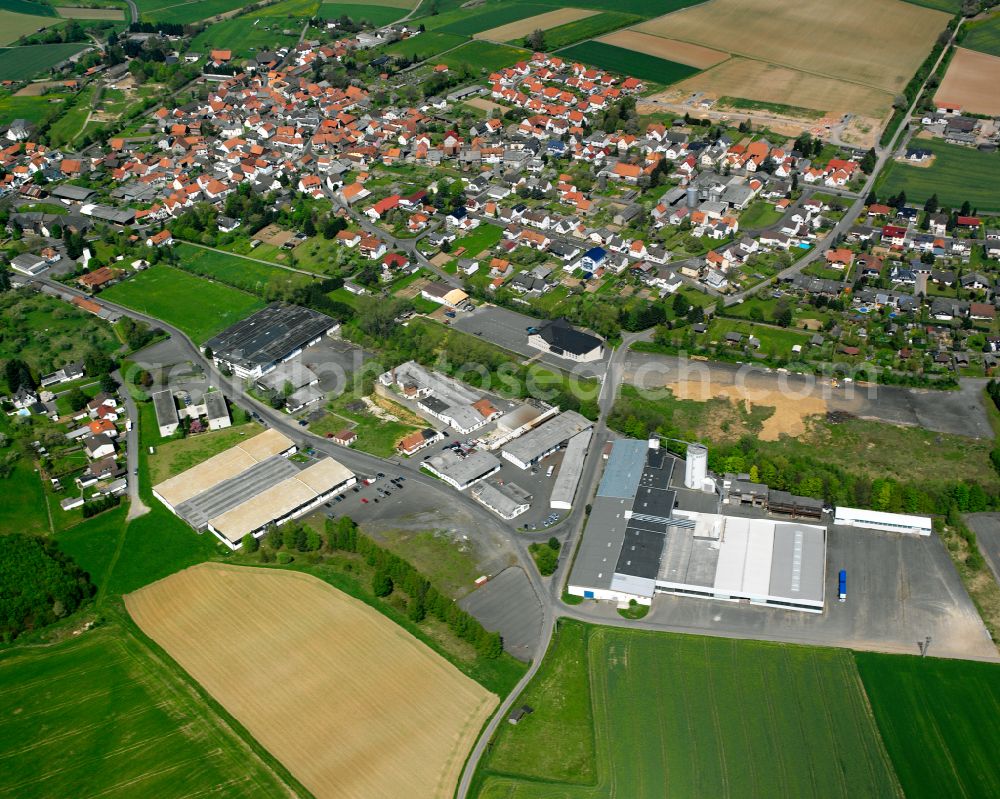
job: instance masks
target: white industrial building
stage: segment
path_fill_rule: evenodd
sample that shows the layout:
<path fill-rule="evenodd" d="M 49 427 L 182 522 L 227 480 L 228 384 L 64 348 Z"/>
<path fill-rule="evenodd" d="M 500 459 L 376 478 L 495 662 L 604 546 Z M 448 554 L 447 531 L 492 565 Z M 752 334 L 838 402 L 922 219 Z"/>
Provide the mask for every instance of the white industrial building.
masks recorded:
<path fill-rule="evenodd" d="M 459 490 L 464 490 L 495 473 L 501 468 L 501 463 L 495 456 L 486 451 L 476 450 L 464 456 L 449 448 L 429 457 L 423 461 L 423 467 L 436 476 Z"/>
<path fill-rule="evenodd" d="M 152 394 L 151 398 L 153 403 L 160 436 L 165 437 L 172 435 L 179 427 L 179 418 L 172 390 L 165 389 Z"/>
<path fill-rule="evenodd" d="M 566 447 L 553 487 L 550 497 L 550 509 L 570 510 L 580 481 L 583 466 L 592 435 L 592 430 L 588 429 L 581 432 L 571 438 Z"/>
<path fill-rule="evenodd" d="M 932 532 L 932 521 L 930 517 L 900 514 L 838 506 L 835 508 L 834 525 L 861 528 L 914 535 L 929 536 Z"/>
<path fill-rule="evenodd" d="M 496 485 L 484 482 L 477 485 L 470 490 L 470 495 L 493 512 L 505 519 L 509 520 L 515 518 L 525 512 L 530 508 L 531 495 L 525 490 L 513 483 L 503 483 Z"/>
<path fill-rule="evenodd" d="M 700 465 L 690 475 L 686 464 L 656 446 L 656 441 L 620 440 L 613 445 L 569 580 L 568 593 L 588 598 L 649 604 L 656 592 L 729 601 L 741 601 L 799 611 L 822 613 L 824 605 L 826 554 L 826 528 L 794 521 L 723 515 L 717 494 L 684 487 L 690 477 L 698 484 Z"/>
<path fill-rule="evenodd" d="M 570 439 L 582 431 L 592 428 L 593 423 L 575 411 L 566 411 L 540 425 L 530 430 L 503 448 L 501 456 L 522 469 L 528 469 L 546 456 L 556 451 Z"/>
<path fill-rule="evenodd" d="M 491 400 L 458 381 L 427 369 L 413 361 L 408 361 L 380 375 L 377 390 L 395 389 L 403 399 L 412 400 L 423 414 L 439 421 L 463 435 L 467 435 L 502 415 L 502 411 L 493 404 Z"/>

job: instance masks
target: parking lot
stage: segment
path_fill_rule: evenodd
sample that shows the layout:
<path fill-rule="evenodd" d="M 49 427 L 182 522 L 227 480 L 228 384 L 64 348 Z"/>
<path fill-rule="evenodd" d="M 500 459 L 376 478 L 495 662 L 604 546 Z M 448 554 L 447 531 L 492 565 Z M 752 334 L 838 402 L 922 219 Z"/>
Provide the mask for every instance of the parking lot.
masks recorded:
<path fill-rule="evenodd" d="M 534 653 L 541 631 L 542 619 L 542 609 L 540 601 L 523 570 L 515 566 L 505 570 L 459 602 L 462 608 L 477 618 L 486 629 L 499 632 L 503 638 L 505 650 L 522 661 L 528 662 Z"/>
<path fill-rule="evenodd" d="M 606 357 L 594 362 L 583 364 L 545 354 L 529 346 L 527 328 L 543 325 L 544 321 L 504 308 L 487 305 L 483 305 L 468 313 L 460 313 L 452 322 L 452 326 L 463 332 L 482 337 L 483 339 L 513 352 L 582 377 L 593 377 L 602 376 L 606 369 Z"/>
<path fill-rule="evenodd" d="M 913 654 L 918 654 L 917 642 L 931 636 L 930 654 L 941 657 L 997 659 L 997 652 L 941 541 L 936 536 L 922 537 L 829 526 L 826 574 L 826 607 L 823 615 L 725 602 L 664 595 L 657 596 L 646 622 L 676 629 L 804 643 Z M 847 569 L 847 600 L 840 603 L 837 598 L 838 570 Z"/>

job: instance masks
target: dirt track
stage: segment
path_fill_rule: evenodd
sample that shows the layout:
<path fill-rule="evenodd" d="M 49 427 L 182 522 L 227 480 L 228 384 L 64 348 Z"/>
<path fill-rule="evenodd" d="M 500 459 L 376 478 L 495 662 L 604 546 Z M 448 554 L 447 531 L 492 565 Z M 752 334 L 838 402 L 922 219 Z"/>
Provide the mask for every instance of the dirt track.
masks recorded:
<path fill-rule="evenodd" d="M 465 756 L 497 700 L 494 696 L 377 611 L 317 579 L 302 573 L 207 563 L 186 570 L 125 597 L 126 607 L 143 631 L 158 643 L 319 799 L 396 799 L 400 797 L 451 799 Z"/>

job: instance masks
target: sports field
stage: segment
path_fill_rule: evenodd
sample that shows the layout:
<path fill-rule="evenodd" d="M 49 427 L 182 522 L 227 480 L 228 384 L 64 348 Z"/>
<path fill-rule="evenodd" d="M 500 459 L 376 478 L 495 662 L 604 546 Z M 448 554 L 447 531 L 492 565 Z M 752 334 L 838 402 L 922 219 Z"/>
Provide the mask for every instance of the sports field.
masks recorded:
<path fill-rule="evenodd" d="M 133 635 L 115 622 L 55 646 L 36 649 L 20 648 L 0 654 L 0 772 L 0 795 L 25 799 L 52 797 L 101 797 L 105 799 L 223 795 L 228 797 L 287 796 L 288 788 L 189 687 L 173 666 L 165 663 Z"/>
<path fill-rule="evenodd" d="M 41 73 L 92 45 L 93 44 L 79 42 L 66 44 L 34 45 L 0 49 L 0 80 L 25 80 Z"/>
<path fill-rule="evenodd" d="M 962 30 L 960 43 L 962 47 L 993 55 L 1000 56 L 1000 13 L 994 13 L 988 19 L 967 23 Z"/>
<path fill-rule="evenodd" d="M 1000 665 L 965 661 L 893 656 L 871 653 L 855 653 L 857 665 L 882 735 L 907 799 L 938 799 L 942 797 L 988 798 L 1000 796 L 1000 723 Z"/>
<path fill-rule="evenodd" d="M 935 95 L 935 101 L 939 104 L 957 104 L 965 112 L 986 115 L 1000 115 L 1000 56 L 985 53 L 963 48 L 956 48 L 945 75 Z"/>
<path fill-rule="evenodd" d="M 866 704 L 851 651 L 597 627 L 562 621 L 540 671 L 521 699 L 536 710 L 516 726 L 502 725 L 477 777 L 483 799 L 569 799 L 617 796 L 633 799 L 661 799 L 665 796 L 702 797 L 786 797 L 828 799 L 839 797 L 898 797 L 902 795 Z"/>
<path fill-rule="evenodd" d="M 179 328 L 199 344 L 265 305 L 260 299 L 230 287 L 192 275 L 169 266 L 158 265 L 139 273 L 135 277 L 117 284 L 102 292 L 102 298 L 149 315 Z"/>
<path fill-rule="evenodd" d="M 905 86 L 931 49 L 937 36 L 949 22 L 947 14 L 896 0 L 846 0 L 837 4 L 835 15 L 830 19 L 830 5 L 823 0 L 806 0 L 793 4 L 777 3 L 773 0 L 714 0 L 708 3 L 640 24 L 635 29 L 651 34 L 688 42 L 805 72 L 863 84 L 890 92 L 897 92 Z"/>
<path fill-rule="evenodd" d="M 474 38 L 479 38 L 494 41 L 502 42 L 519 40 L 537 30 L 545 31 L 552 28 L 584 19 L 596 15 L 598 11 L 567 8 L 549 11 L 492 28 L 474 34 Z"/>
<path fill-rule="evenodd" d="M 592 40 L 568 47 L 559 51 L 558 55 L 566 59 L 580 61 L 622 75 L 635 77 L 652 83 L 669 84 L 689 77 L 697 72 L 695 68 L 676 62 Z"/>
<path fill-rule="evenodd" d="M 374 609 L 310 575 L 290 571 L 201 564 L 125 597 L 126 607 L 140 627 L 159 644 L 225 708 L 317 798 L 405 796 L 451 798 L 467 752 L 495 704 L 497 698 Z"/>
<path fill-rule="evenodd" d="M 933 140 L 919 140 L 919 147 L 934 151 L 935 157 L 930 167 L 919 167 L 897 162 L 891 163 L 876 186 L 879 196 L 886 197 L 905 191 L 908 203 L 922 204 L 935 193 L 942 205 L 958 209 L 966 200 L 979 211 L 1000 212 L 1000 194 L 995 190 L 1000 180 L 1000 155 Z"/>
<path fill-rule="evenodd" d="M 700 69 L 706 69 L 729 58 L 727 53 L 693 44 L 660 37 L 634 30 L 621 30 L 602 37 L 598 41 L 611 45 L 683 64 Z"/>

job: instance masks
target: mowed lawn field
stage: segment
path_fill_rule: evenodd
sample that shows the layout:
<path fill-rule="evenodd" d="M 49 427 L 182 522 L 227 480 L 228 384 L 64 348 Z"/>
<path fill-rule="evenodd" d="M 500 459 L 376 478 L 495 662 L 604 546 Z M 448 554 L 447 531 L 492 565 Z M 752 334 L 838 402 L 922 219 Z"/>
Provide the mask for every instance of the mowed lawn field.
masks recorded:
<path fill-rule="evenodd" d="M 466 64 L 473 72 L 477 70 L 488 73 L 507 67 L 530 56 L 529 52 L 525 49 L 478 40 L 474 40 L 443 55 L 439 60 L 455 70 Z"/>
<path fill-rule="evenodd" d="M 632 799 L 661 799 L 665 796 L 763 798 L 899 797 L 901 792 L 867 706 L 851 651 L 597 627 L 562 621 L 540 671 L 521 699 L 536 710 L 516 726 L 502 725 L 477 777 L 480 798 L 496 799 L 628 797 Z"/>
<path fill-rule="evenodd" d="M 412 4 L 400 5 L 395 2 L 354 3 L 346 2 L 324 2 L 319 6 L 318 16 L 324 19 L 335 19 L 346 16 L 357 22 L 364 20 L 369 22 L 373 25 L 380 26 L 393 22 L 407 15 L 410 11 Z"/>
<path fill-rule="evenodd" d="M 938 799 L 942 797 L 964 797 L 968 799 L 985 799 L 1000 796 L 1000 664 L 885 655 L 874 653 L 857 653 L 855 658 L 881 733 L 894 764 L 907 799 Z"/>
<path fill-rule="evenodd" d="M 940 203 L 955 209 L 967 201 L 980 211 L 1000 211 L 1000 193 L 995 189 L 1000 183 L 1000 155 L 933 140 L 919 140 L 919 147 L 934 151 L 935 159 L 929 167 L 917 167 L 897 162 L 892 163 L 876 188 L 880 196 L 889 196 L 904 191 L 909 203 L 924 203 L 932 194 L 937 194 Z"/>
<path fill-rule="evenodd" d="M 588 41 L 560 50 L 558 54 L 563 58 L 583 62 L 622 75 L 632 76 L 648 82 L 657 83 L 666 85 L 689 77 L 699 72 L 694 67 L 597 41 Z"/>
<path fill-rule="evenodd" d="M 210 278 L 247 292 L 260 293 L 267 287 L 304 285 L 312 280 L 309 276 L 271 265 L 239 255 L 206 248 L 182 242 L 174 246 L 179 257 L 178 268 L 196 275 Z"/>
<path fill-rule="evenodd" d="M 0 796 L 24 799 L 59 797 L 101 797 L 107 799 L 220 795 L 234 798 L 287 795 L 288 788 L 222 723 L 176 671 L 121 625 L 116 622 L 60 644 L 36 649 L 22 647 L 0 655 Z"/>
<path fill-rule="evenodd" d="M 88 43 L 78 42 L 65 44 L 35 45 L 0 49 L 0 80 L 25 80 L 48 70 L 53 66 L 92 45 Z"/>
<path fill-rule="evenodd" d="M 312 576 L 292 571 L 215 564 L 195 566 L 124 597 L 127 609 L 141 629 L 159 644 L 318 799 L 403 796 L 451 799 L 467 753 L 498 699 L 375 609 Z"/>
<path fill-rule="evenodd" d="M 169 266 L 157 265 L 102 292 L 103 298 L 162 320 L 180 329 L 200 345 L 212 336 L 264 306 L 260 299 L 228 286 L 195 276 Z"/>

